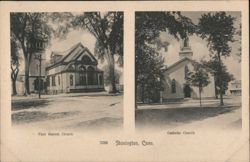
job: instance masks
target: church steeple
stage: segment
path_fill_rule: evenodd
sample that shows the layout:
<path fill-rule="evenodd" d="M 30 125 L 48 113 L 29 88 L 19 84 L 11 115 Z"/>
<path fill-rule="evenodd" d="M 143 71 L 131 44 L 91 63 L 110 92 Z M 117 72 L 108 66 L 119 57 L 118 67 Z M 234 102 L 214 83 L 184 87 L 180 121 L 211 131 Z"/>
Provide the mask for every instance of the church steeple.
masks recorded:
<path fill-rule="evenodd" d="M 180 59 L 182 59 L 186 57 L 190 59 L 192 59 L 193 53 L 191 49 L 191 46 L 189 44 L 189 39 L 188 37 L 186 38 L 181 40 L 181 43 L 179 55 Z"/>

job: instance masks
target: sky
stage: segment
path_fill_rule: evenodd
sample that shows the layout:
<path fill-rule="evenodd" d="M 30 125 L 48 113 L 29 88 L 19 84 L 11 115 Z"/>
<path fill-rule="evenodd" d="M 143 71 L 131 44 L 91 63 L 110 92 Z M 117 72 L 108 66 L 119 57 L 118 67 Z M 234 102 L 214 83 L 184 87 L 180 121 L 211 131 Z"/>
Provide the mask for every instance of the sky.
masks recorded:
<path fill-rule="evenodd" d="M 62 52 L 67 50 L 71 48 L 73 46 L 80 42 L 86 47 L 90 50 L 90 52 L 94 53 L 95 40 L 96 40 L 94 36 L 89 33 L 89 32 L 81 30 L 74 30 L 70 32 L 65 39 L 52 39 L 51 42 L 51 46 L 47 49 L 45 54 L 46 60 L 49 60 L 50 58 L 51 52 L 54 51 Z"/>
<path fill-rule="evenodd" d="M 179 60 L 180 42 L 179 42 L 172 36 L 165 32 L 161 32 L 160 39 L 164 41 L 168 41 L 170 43 L 167 51 L 161 50 L 161 52 L 165 60 L 165 65 L 169 66 L 173 64 Z M 207 60 L 210 59 L 209 54 L 209 50 L 207 46 L 207 42 L 199 37 L 195 35 L 189 37 L 189 43 L 193 52 L 193 59 L 197 61 L 203 59 Z M 235 43 L 230 44 L 232 48 L 231 56 L 226 58 L 222 57 L 223 63 L 227 66 L 228 70 L 231 74 L 233 74 L 236 79 L 240 79 L 241 77 L 241 64 L 240 64 L 238 56 L 236 56 L 237 51 L 240 46 L 239 42 L 233 42 Z M 198 21 L 201 16 L 201 15 L 206 12 L 182 12 L 183 15 L 188 17 L 192 20 L 194 24 L 198 24 Z M 229 14 L 236 18 L 234 25 L 235 28 L 239 29 L 240 21 L 241 21 L 240 12 L 227 12 L 227 14 Z"/>

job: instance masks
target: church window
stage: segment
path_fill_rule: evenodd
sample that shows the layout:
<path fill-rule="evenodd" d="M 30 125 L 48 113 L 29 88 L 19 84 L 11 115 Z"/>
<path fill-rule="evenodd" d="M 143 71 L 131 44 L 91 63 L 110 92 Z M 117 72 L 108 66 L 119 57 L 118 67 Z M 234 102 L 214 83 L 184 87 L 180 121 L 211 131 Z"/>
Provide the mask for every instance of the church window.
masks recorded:
<path fill-rule="evenodd" d="M 185 79 L 189 78 L 188 77 L 189 70 L 187 65 L 186 64 L 184 71 Z"/>
<path fill-rule="evenodd" d="M 86 76 L 84 75 L 80 75 L 80 85 L 86 85 Z"/>
<path fill-rule="evenodd" d="M 101 75 L 99 75 L 99 84 L 102 85 L 103 83 L 103 76 Z"/>
<path fill-rule="evenodd" d="M 71 64 L 68 68 L 68 70 L 74 70 L 74 66 L 72 65 Z"/>
<path fill-rule="evenodd" d="M 95 78 L 96 74 L 95 76 L 94 68 L 90 66 L 88 68 L 88 85 L 95 85 L 96 83 L 95 84 L 96 79 Z"/>
<path fill-rule="evenodd" d="M 84 66 L 80 66 L 79 69 L 82 71 L 86 71 L 86 68 Z"/>
<path fill-rule="evenodd" d="M 70 78 L 70 86 L 73 86 L 73 75 L 71 73 Z"/>
<path fill-rule="evenodd" d="M 91 65 L 92 63 L 92 61 L 89 56 L 85 55 L 82 57 L 82 63 L 85 65 Z"/>
<path fill-rule="evenodd" d="M 56 76 L 52 76 L 52 86 L 56 86 L 55 77 Z"/>
<path fill-rule="evenodd" d="M 46 81 L 47 86 L 50 86 L 50 78 L 51 77 L 47 76 Z"/>
<path fill-rule="evenodd" d="M 94 68 L 91 66 L 89 66 L 88 69 L 88 71 L 94 71 Z"/>
<path fill-rule="evenodd" d="M 176 93 L 176 83 L 175 79 L 173 79 L 171 85 L 171 91 L 172 93 Z"/>
<path fill-rule="evenodd" d="M 188 47 L 188 38 L 185 38 L 184 41 L 184 47 Z"/>
<path fill-rule="evenodd" d="M 88 75 L 88 84 L 90 85 L 94 85 L 94 76 L 95 76 L 93 72 L 89 72 Z"/>
<path fill-rule="evenodd" d="M 58 85 L 60 85 L 60 76 L 58 76 Z"/>

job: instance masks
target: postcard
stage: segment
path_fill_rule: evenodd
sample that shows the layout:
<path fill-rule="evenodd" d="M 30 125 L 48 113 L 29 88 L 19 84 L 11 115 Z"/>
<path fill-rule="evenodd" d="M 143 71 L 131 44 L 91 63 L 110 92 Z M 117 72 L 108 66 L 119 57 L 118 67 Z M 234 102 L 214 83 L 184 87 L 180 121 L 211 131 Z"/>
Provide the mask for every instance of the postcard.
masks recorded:
<path fill-rule="evenodd" d="M 12 2 L 0 2 L 0 14 L 1 88 L 1 161 L 66 161 L 124 161 L 209 162 L 249 162 L 249 20 L 248 1 L 82 1 L 68 1 L 24 2 Z"/>

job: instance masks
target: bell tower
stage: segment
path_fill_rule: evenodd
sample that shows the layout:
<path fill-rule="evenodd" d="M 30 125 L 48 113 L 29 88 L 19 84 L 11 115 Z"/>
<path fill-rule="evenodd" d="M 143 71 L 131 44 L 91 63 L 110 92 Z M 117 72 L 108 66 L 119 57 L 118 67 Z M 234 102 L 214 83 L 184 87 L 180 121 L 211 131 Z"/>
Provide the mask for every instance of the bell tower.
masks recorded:
<path fill-rule="evenodd" d="M 192 59 L 193 53 L 191 47 L 189 43 L 189 39 L 188 37 L 183 39 L 182 38 L 181 42 L 179 55 L 180 59 L 187 58 Z"/>

